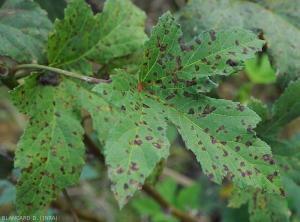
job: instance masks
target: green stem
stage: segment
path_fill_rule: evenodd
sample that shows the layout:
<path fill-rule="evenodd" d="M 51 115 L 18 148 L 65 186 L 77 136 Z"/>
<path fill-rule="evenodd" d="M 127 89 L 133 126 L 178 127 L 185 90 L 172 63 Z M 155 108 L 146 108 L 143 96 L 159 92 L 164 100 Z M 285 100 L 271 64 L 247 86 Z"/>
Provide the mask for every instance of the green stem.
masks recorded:
<path fill-rule="evenodd" d="M 22 64 L 24 65 L 19 65 L 13 68 L 14 72 L 21 69 L 39 69 L 46 70 L 61 74 L 72 77 L 80 79 L 88 82 L 95 83 L 110 83 L 110 80 L 106 80 L 100 79 L 95 78 L 82 75 L 67 71 L 52 67 L 42 65 L 34 64 Z"/>

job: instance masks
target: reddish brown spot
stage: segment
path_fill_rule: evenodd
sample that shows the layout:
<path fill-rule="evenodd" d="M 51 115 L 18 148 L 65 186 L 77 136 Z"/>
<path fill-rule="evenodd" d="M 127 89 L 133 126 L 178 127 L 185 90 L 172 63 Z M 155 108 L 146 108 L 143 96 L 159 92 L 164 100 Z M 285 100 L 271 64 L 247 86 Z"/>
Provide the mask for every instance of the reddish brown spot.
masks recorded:
<path fill-rule="evenodd" d="M 139 168 L 136 162 L 131 162 L 130 170 L 131 169 L 133 171 L 138 171 L 139 169 Z"/>
<path fill-rule="evenodd" d="M 231 66 L 238 66 L 238 63 L 235 61 L 231 59 L 229 59 L 226 61 L 226 65 L 227 64 Z"/>
<path fill-rule="evenodd" d="M 134 144 L 139 146 L 143 144 L 142 140 L 134 140 Z"/>
<path fill-rule="evenodd" d="M 146 136 L 145 139 L 148 140 L 152 140 L 154 138 L 151 136 Z"/>
<path fill-rule="evenodd" d="M 215 177 L 215 175 L 211 173 L 209 174 L 208 175 L 209 180 L 213 181 Z"/>
<path fill-rule="evenodd" d="M 163 148 L 162 147 L 161 144 L 155 142 L 151 143 L 154 144 L 152 145 L 159 149 Z"/>

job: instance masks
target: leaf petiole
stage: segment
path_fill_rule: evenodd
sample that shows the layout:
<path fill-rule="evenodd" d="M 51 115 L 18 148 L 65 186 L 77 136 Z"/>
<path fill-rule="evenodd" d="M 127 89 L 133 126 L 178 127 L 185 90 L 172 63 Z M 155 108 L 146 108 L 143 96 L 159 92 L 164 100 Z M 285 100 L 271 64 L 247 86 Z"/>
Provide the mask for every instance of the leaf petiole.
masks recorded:
<path fill-rule="evenodd" d="M 41 69 L 50 71 L 68 76 L 80 79 L 88 82 L 95 83 L 109 83 L 112 81 L 110 80 L 99 79 L 92 77 L 90 77 L 75 73 L 52 67 L 42 65 L 34 64 L 21 64 L 23 65 L 19 65 L 12 68 L 14 71 L 15 72 L 21 69 Z"/>

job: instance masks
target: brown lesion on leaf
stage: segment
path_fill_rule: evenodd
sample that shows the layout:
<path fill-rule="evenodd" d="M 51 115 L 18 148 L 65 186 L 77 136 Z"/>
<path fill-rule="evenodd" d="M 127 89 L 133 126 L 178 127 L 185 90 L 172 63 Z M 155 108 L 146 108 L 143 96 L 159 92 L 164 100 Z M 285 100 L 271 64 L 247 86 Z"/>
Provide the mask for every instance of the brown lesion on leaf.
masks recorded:
<path fill-rule="evenodd" d="M 148 140 L 148 141 L 153 139 L 153 137 L 151 136 L 146 136 L 145 139 Z"/>
<path fill-rule="evenodd" d="M 213 144 L 218 143 L 218 140 L 214 137 L 210 135 L 210 139 L 212 143 Z"/>
<path fill-rule="evenodd" d="M 131 162 L 130 169 L 133 171 L 138 171 L 139 169 L 138 164 L 135 162 Z"/>
<path fill-rule="evenodd" d="M 121 168 L 119 164 L 117 167 L 117 172 L 116 170 L 117 174 L 123 174 L 124 173 L 124 169 L 122 167 Z"/>
<path fill-rule="evenodd" d="M 238 66 L 238 62 L 235 61 L 231 59 L 229 59 L 226 61 L 226 65 L 227 64 L 233 67 Z"/>
<path fill-rule="evenodd" d="M 154 142 L 151 144 L 158 149 L 161 149 L 162 147 L 162 145 L 160 143 Z"/>
<path fill-rule="evenodd" d="M 212 173 L 208 174 L 208 176 L 209 180 L 213 181 L 215 177 L 216 176 Z"/>
<path fill-rule="evenodd" d="M 222 148 L 223 152 L 224 152 L 223 157 L 227 157 L 229 155 L 228 151 Z"/>
<path fill-rule="evenodd" d="M 125 182 L 123 186 L 124 190 L 127 190 L 129 187 L 130 186 L 126 183 Z"/>
<path fill-rule="evenodd" d="M 268 174 L 266 178 L 271 182 L 273 183 L 273 174 Z"/>
<path fill-rule="evenodd" d="M 188 114 L 194 114 L 195 113 L 194 108 L 190 108 L 188 112 Z"/>
<path fill-rule="evenodd" d="M 228 52 L 227 55 L 232 55 L 232 56 L 236 57 L 236 53 L 235 52 Z M 228 64 L 227 61 L 226 64 Z M 228 60 L 227 60 L 228 61 Z"/>
<path fill-rule="evenodd" d="M 243 137 L 241 136 L 237 136 L 236 138 L 236 142 L 242 141 L 243 139 Z"/>

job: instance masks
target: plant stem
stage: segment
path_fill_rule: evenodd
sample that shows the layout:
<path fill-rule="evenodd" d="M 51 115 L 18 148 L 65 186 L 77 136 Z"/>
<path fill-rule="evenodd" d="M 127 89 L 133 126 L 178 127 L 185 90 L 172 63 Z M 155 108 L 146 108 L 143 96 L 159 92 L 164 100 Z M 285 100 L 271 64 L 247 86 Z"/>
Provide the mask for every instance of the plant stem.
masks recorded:
<path fill-rule="evenodd" d="M 75 211 L 69 196 L 65 188 L 62 190 L 62 191 L 65 198 L 68 204 L 70 210 L 74 218 L 75 222 L 79 222 L 79 219 Z"/>
<path fill-rule="evenodd" d="M 14 71 L 15 72 L 21 69 L 39 69 L 46 70 L 61 74 L 72 77 L 80 79 L 88 82 L 95 83 L 109 83 L 112 81 L 108 80 L 99 79 L 95 78 L 86 76 L 71 72 L 56 68 L 42 65 L 34 64 L 22 64 L 24 65 L 19 65 L 17 66 L 12 68 Z"/>
<path fill-rule="evenodd" d="M 197 220 L 193 218 L 184 212 L 169 204 L 150 184 L 146 183 L 143 186 L 143 190 L 148 194 L 153 197 L 156 201 L 158 203 L 165 209 L 173 215 L 179 218 L 183 221 L 188 222 L 196 222 Z"/>

